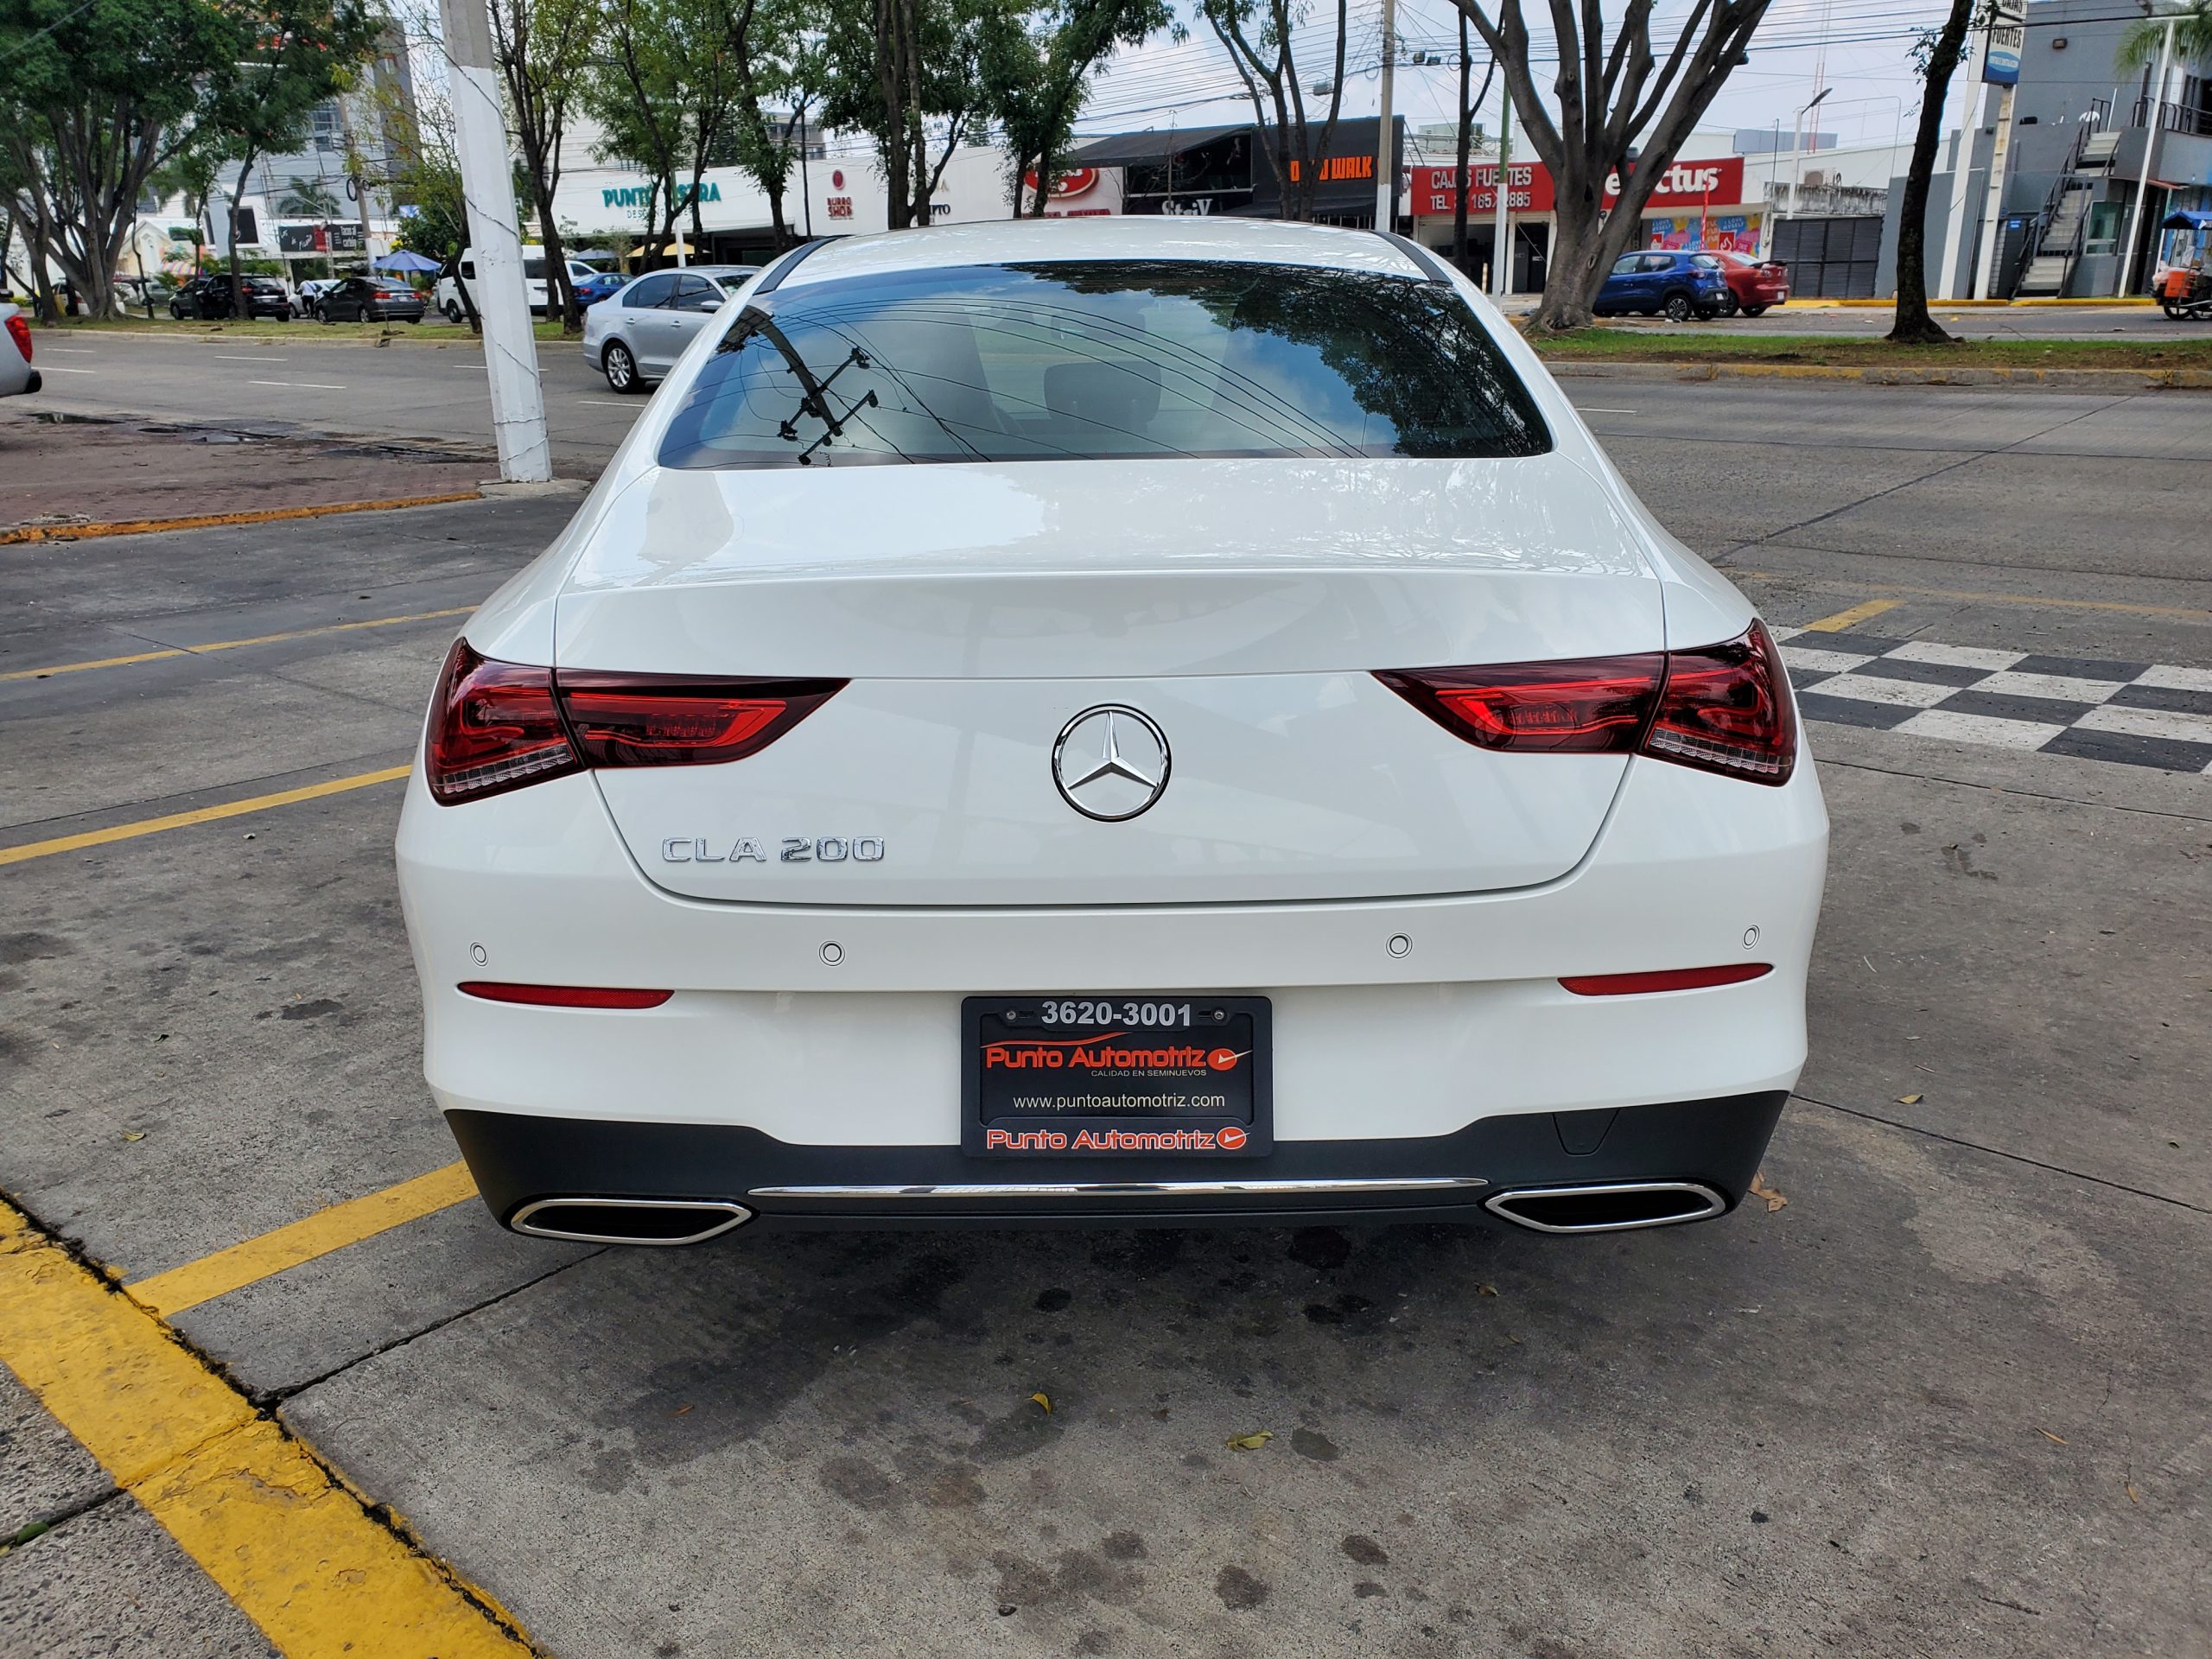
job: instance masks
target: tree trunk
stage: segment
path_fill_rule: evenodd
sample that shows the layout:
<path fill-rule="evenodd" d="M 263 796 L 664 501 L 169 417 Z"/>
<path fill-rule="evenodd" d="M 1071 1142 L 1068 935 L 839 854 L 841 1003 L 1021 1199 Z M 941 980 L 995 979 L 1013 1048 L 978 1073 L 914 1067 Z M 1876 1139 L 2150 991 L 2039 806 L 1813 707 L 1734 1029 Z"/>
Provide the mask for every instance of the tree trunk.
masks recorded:
<path fill-rule="evenodd" d="M 1948 94 L 1972 19 L 1974 0 L 1954 0 L 1929 60 L 1914 147 L 1901 202 L 1897 258 L 1896 314 L 1888 341 L 1901 344 L 1940 344 L 1953 339 L 1929 315 L 1925 269 L 1927 205 Z M 1955 170 L 1954 188 L 1964 188 L 1966 170 L 1963 165 Z M 1961 156 L 1967 151 L 1962 134 Z"/>
<path fill-rule="evenodd" d="M 244 194 L 253 162 L 257 158 L 255 151 L 248 149 L 243 158 L 236 185 L 229 198 L 227 218 L 228 245 L 226 263 L 230 278 L 228 301 L 231 319 L 237 320 L 249 315 L 243 303 L 238 245 L 238 219 Z"/>
<path fill-rule="evenodd" d="M 912 225 L 912 200 L 908 180 L 909 146 L 905 94 L 906 77 L 903 58 L 905 35 L 899 18 L 902 0 L 876 0 L 876 69 L 883 121 L 880 149 L 886 178 L 887 226 L 892 229 L 906 228 Z"/>
<path fill-rule="evenodd" d="M 1473 107 L 1470 99 L 1471 81 L 1471 48 L 1469 26 L 1464 12 L 1459 17 L 1459 116 L 1457 139 L 1457 167 L 1452 253 L 1454 267 L 1465 271 L 1467 254 L 1468 197 L 1471 188 L 1470 170 Z"/>

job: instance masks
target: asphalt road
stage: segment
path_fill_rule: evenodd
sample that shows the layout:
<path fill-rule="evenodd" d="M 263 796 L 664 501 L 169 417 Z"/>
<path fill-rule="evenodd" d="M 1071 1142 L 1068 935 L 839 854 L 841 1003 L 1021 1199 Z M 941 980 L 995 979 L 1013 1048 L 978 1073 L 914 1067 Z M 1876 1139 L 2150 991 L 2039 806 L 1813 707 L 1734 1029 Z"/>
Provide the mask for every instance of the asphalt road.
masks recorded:
<path fill-rule="evenodd" d="M 2106 340 L 2119 337 L 2158 340 L 2212 338 L 2207 324 L 2172 321 L 2154 306 L 2076 306 L 1945 307 L 1938 303 L 1930 314 L 1946 331 L 1963 339 L 2067 339 Z M 1783 334 L 1879 338 L 1894 327 L 1894 310 L 1888 307 L 1787 304 L 1757 319 L 1742 316 L 1677 325 L 1661 320 L 1630 317 L 1607 319 L 1608 325 L 1673 333 L 1710 333 L 1739 334 Z"/>
<path fill-rule="evenodd" d="M 2212 1413 L 2212 1123 L 2209 1123 L 2212 785 L 2201 772 L 1821 721 L 1808 728 L 1836 830 L 1812 989 L 1813 1057 L 1764 1171 L 1785 1205 L 1693 1228 L 1588 1240 L 1419 1229 L 736 1237 L 695 1253 L 598 1251 L 512 1238 L 462 1203 L 215 1296 L 175 1316 L 183 1334 L 557 1655 L 1308 1655 L 2201 1654 L 2212 1643 L 2206 1422 Z M 0 867 L 0 1190 L 134 1281 L 448 1164 L 454 1151 L 420 1084 L 416 1001 L 389 867 L 396 791 L 376 785 Z M 1589 382 L 1569 385 L 1637 489 L 1677 533 L 1729 569 L 1798 646 L 1920 645 L 2160 667 L 2181 719 L 2212 676 L 2201 484 L 2212 454 L 2212 398 L 1728 383 Z M 0 550 L 0 673 L 138 654 L 130 664 L 0 683 L 0 852 L 404 764 L 453 618 L 558 531 L 573 496 Z M 0 1557 L 0 1656 L 269 1652 L 266 1642 L 156 1519 L 0 1373 L 0 1532 L 56 1522 Z M 259 419 L 452 438 L 481 432 L 482 396 L 447 353 L 289 346 Z M 194 348 L 101 343 L 57 403 L 230 419 Z M 576 371 L 555 415 L 567 464 L 587 472 L 626 418 Z"/>

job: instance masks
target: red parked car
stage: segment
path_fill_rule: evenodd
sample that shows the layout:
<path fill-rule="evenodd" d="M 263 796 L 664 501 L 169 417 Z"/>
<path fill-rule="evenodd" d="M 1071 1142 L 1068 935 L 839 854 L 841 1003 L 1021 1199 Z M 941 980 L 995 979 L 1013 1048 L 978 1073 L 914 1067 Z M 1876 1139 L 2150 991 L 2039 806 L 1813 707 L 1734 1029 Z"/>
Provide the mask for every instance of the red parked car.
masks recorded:
<path fill-rule="evenodd" d="M 1723 314 L 1732 315 L 1740 310 L 1744 315 L 1755 317 L 1789 299 L 1789 267 L 1775 261 L 1761 262 L 1739 253 L 1725 251 L 1717 253 L 1728 284 L 1729 298 L 1723 305 Z"/>

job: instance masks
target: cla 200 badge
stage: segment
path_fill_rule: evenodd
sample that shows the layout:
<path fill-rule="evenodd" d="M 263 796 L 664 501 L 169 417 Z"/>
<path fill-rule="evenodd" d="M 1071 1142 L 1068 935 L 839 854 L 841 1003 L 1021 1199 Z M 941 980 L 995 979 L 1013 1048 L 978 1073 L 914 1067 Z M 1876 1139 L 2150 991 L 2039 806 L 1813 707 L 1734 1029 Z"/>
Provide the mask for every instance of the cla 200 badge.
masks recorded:
<path fill-rule="evenodd" d="M 880 836 L 783 838 L 776 862 L 878 862 L 885 858 L 885 842 Z M 669 863 L 771 861 L 766 842 L 751 837 L 739 838 L 726 850 L 717 850 L 721 843 L 703 837 L 671 837 L 661 842 L 661 857 Z"/>

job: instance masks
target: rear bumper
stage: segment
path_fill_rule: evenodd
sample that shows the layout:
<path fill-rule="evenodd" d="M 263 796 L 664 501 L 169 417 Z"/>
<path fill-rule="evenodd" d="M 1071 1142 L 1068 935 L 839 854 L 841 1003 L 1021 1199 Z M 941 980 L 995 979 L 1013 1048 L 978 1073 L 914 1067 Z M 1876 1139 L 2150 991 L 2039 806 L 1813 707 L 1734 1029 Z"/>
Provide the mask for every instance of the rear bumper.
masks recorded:
<path fill-rule="evenodd" d="M 1732 1210 L 1748 1189 L 1788 1096 L 1778 1091 L 1574 1114 L 1514 1114 L 1485 1118 L 1449 1135 L 1380 1141 L 1279 1141 L 1271 1155 L 1227 1165 L 1164 1158 L 1094 1160 L 988 1160 L 968 1157 L 956 1146 L 793 1146 L 746 1127 L 550 1118 L 459 1109 L 447 1116 L 486 1203 L 504 1225 L 531 1205 L 563 1198 L 729 1204 L 752 1213 L 746 1230 L 880 1227 L 1166 1224 L 1198 1223 L 1434 1222 L 1483 1220 L 1485 1202 L 1522 1188 L 1576 1188 L 1633 1182 L 1687 1183 L 1709 1188 Z M 1073 1191 L 1007 1192 L 1011 1185 Z"/>

